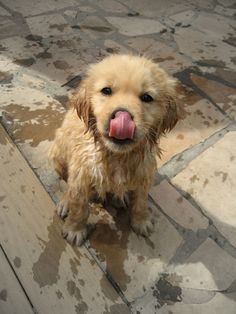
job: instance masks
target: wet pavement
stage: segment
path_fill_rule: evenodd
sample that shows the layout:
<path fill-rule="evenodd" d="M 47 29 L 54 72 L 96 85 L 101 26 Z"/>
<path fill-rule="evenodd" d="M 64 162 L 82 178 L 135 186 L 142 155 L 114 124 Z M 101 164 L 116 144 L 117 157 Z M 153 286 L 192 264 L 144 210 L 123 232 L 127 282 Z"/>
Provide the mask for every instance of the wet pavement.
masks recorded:
<path fill-rule="evenodd" d="M 158 161 L 159 168 L 154 185 L 150 193 L 150 204 L 157 216 L 155 231 L 149 239 L 140 238 L 129 229 L 127 214 L 123 211 L 116 211 L 112 215 L 96 208 L 92 211 L 101 213 L 98 224 L 83 248 L 91 258 L 91 268 L 102 270 L 102 275 L 95 277 L 98 295 L 108 281 L 118 295 L 112 301 L 121 297 L 121 302 L 104 309 L 104 313 L 124 313 L 129 312 L 147 314 L 157 313 L 170 314 L 200 313 L 211 314 L 220 313 L 235 314 L 236 308 L 236 110 L 236 0 L 208 0 L 204 1 L 182 0 L 165 1 L 111 0 L 86 1 L 74 0 L 37 0 L 0 0 L 0 107 L 1 123 L 9 135 L 54 201 L 57 201 L 63 189 L 63 185 L 47 165 L 47 151 L 53 139 L 55 130 L 60 124 L 66 110 L 68 98 L 83 77 L 86 66 L 112 53 L 138 53 L 151 58 L 167 71 L 179 80 L 178 99 L 187 111 L 186 118 L 178 123 L 174 130 L 161 140 L 162 159 Z M 95 313 L 96 302 L 85 298 L 88 305 L 78 313 Z M 39 246 L 40 254 L 49 254 L 47 244 Z M 61 255 L 55 254 L 55 259 L 62 264 Z M 83 264 L 84 255 L 80 255 L 77 262 Z M 25 289 L 30 300 L 30 292 Z M 81 270 L 77 267 L 78 277 Z"/>

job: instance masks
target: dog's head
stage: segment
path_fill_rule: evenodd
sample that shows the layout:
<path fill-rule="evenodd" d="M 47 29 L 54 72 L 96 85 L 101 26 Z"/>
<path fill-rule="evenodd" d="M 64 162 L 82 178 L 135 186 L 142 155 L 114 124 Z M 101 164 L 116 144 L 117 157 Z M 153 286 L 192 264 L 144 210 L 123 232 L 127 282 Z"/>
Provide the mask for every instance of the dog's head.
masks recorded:
<path fill-rule="evenodd" d="M 83 120 L 86 125 L 87 129 L 92 131 L 96 139 L 102 141 L 109 150 L 116 152 L 127 152 L 140 145 L 145 145 L 146 141 L 152 145 L 156 143 L 160 135 L 172 129 L 175 125 L 178 119 L 177 107 L 175 100 L 175 89 L 176 81 L 168 76 L 164 70 L 160 69 L 158 65 L 143 57 L 124 55 L 114 55 L 104 59 L 102 62 L 90 66 L 85 79 L 74 96 L 73 103 L 77 111 L 79 117 Z"/>

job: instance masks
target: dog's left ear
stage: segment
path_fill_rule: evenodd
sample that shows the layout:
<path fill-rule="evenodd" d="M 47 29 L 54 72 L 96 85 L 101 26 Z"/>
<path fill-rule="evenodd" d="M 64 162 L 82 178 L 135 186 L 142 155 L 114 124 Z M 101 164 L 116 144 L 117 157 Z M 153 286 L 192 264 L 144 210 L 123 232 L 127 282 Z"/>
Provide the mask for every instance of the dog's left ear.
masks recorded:
<path fill-rule="evenodd" d="M 75 92 L 71 100 L 71 106 L 75 108 L 77 112 L 78 116 L 85 124 L 87 129 L 89 128 L 90 112 L 90 101 L 87 92 L 86 81 L 83 81 L 79 87 Z"/>
<path fill-rule="evenodd" d="M 180 116 L 179 109 L 176 101 L 177 99 L 177 92 L 176 88 L 177 86 L 177 82 L 173 79 L 169 79 L 167 82 L 167 86 L 163 96 L 163 101 L 166 108 L 166 112 L 161 125 L 160 129 L 160 133 L 165 133 L 169 131 L 174 128 L 174 127 L 180 118 Z"/>

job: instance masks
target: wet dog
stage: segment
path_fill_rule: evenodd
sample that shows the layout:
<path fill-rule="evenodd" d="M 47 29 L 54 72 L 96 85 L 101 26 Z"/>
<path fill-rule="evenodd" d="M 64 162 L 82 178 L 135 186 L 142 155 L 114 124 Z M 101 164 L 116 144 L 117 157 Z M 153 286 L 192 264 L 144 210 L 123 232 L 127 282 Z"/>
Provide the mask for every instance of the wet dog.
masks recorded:
<path fill-rule="evenodd" d="M 57 172 L 68 184 L 68 189 L 58 206 L 58 213 L 63 218 L 67 217 L 63 227 L 63 235 L 72 244 L 80 245 L 87 236 L 87 229 L 86 225 L 89 214 L 89 203 L 95 194 L 104 201 L 108 192 L 120 199 L 129 198 L 130 223 L 135 232 L 148 237 L 153 227 L 153 221 L 148 208 L 148 192 L 152 184 L 156 168 L 156 156 L 160 153 L 159 144 L 160 136 L 174 127 L 178 119 L 178 109 L 176 103 L 176 81 L 156 64 L 143 57 L 127 55 L 113 55 L 100 62 L 89 67 L 85 78 L 71 100 L 71 108 L 67 113 L 61 127 L 57 130 L 55 139 L 49 155 Z"/>

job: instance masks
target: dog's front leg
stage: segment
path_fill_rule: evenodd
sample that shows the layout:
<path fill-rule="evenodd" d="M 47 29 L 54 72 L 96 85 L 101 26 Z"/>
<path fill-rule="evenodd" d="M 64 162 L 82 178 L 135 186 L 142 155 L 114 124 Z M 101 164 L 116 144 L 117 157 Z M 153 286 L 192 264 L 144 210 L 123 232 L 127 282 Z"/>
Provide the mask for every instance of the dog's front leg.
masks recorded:
<path fill-rule="evenodd" d="M 131 204 L 130 212 L 131 220 L 131 225 L 134 231 L 138 234 L 140 234 L 146 237 L 148 237 L 152 231 L 154 226 L 154 221 L 150 211 L 148 207 L 148 191 L 142 188 L 141 188 L 131 192 L 131 200 L 130 198 Z"/>
<path fill-rule="evenodd" d="M 62 218 L 67 217 L 63 226 L 62 233 L 64 238 L 70 243 L 79 246 L 83 243 L 87 236 L 87 229 L 86 225 L 89 214 L 89 210 L 88 197 L 83 193 L 78 193 L 78 191 L 74 192 L 70 187 L 68 191 L 64 196 L 61 201 L 58 207 L 58 213 Z"/>

